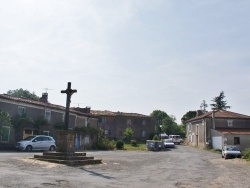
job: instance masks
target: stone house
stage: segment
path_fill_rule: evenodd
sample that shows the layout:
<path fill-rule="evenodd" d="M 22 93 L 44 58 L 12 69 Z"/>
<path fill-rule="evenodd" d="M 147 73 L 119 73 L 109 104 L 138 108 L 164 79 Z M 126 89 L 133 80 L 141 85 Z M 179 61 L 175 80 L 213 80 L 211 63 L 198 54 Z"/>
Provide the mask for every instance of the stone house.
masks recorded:
<path fill-rule="evenodd" d="M 133 130 L 133 138 L 131 139 L 134 139 L 138 141 L 144 141 L 150 138 L 150 137 L 155 131 L 155 119 L 149 116 L 136 113 L 113 112 L 109 111 L 105 111 L 91 110 L 91 114 L 95 115 L 99 117 L 99 126 L 104 130 L 104 134 L 109 138 L 114 139 L 122 139 L 124 130 L 129 127 Z"/>
<path fill-rule="evenodd" d="M 63 129 L 65 111 L 65 107 L 49 103 L 48 100 L 48 93 L 43 93 L 43 94 L 39 101 L 31 100 L 32 99 L 14 97 L 4 94 L 0 94 L 0 110 L 3 110 L 9 113 L 14 121 L 11 122 L 14 124 L 10 127 L 6 126 L 1 126 L 2 128 L 3 136 L 0 137 L 0 147 L 7 146 L 14 146 L 15 142 L 24 138 L 30 135 L 36 135 L 38 134 L 49 135 L 57 139 L 57 130 Z M 76 132 L 75 140 L 75 144 L 77 149 L 91 145 L 93 140 L 90 139 L 90 135 L 84 133 L 79 127 L 98 127 L 98 119 L 97 117 L 86 112 L 82 112 L 70 109 L 69 118 L 69 129 L 75 130 L 77 126 L 80 131 Z"/>
<path fill-rule="evenodd" d="M 222 146 L 226 144 L 229 145 L 237 145 L 242 150 L 247 149 L 245 148 L 250 148 L 250 116 L 245 115 L 229 111 L 223 110 L 218 110 L 214 111 L 207 112 L 203 114 L 197 113 L 197 116 L 185 122 L 186 124 L 186 133 L 187 143 L 193 146 L 202 148 L 209 147 L 215 149 L 222 149 Z"/>

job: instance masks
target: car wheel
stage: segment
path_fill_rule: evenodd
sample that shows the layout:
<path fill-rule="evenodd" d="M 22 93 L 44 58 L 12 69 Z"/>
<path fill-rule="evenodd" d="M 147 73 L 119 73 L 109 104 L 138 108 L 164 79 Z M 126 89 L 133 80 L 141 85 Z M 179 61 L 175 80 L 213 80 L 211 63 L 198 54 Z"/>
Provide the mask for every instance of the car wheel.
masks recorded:
<path fill-rule="evenodd" d="M 222 157 L 223 158 L 224 158 L 223 154 Z"/>
<path fill-rule="evenodd" d="M 55 151 L 55 146 L 50 146 L 49 151 Z"/>
<path fill-rule="evenodd" d="M 30 145 L 28 145 L 25 150 L 29 152 L 33 151 L 32 150 L 32 146 Z"/>

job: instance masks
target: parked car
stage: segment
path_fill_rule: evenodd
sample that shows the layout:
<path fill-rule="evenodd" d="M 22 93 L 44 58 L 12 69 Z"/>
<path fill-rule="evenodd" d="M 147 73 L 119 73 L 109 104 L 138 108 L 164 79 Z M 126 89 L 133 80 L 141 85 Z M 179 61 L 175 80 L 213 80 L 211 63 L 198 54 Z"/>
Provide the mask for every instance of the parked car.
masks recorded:
<path fill-rule="evenodd" d="M 234 158 L 238 157 L 236 158 L 241 158 L 241 154 L 242 155 L 240 150 L 237 146 L 233 145 L 225 145 L 224 147 L 223 145 L 222 152 L 222 158 L 228 159 L 229 158 Z"/>
<path fill-rule="evenodd" d="M 165 138 L 164 143 L 165 148 L 175 148 L 175 145 L 172 139 L 166 139 Z"/>
<path fill-rule="evenodd" d="M 56 147 L 55 141 L 53 137 L 49 136 L 41 135 L 32 135 L 34 136 L 30 136 L 16 143 L 16 149 L 22 151 L 26 150 L 27 151 L 40 150 L 44 150 L 55 151 Z"/>
<path fill-rule="evenodd" d="M 168 139 L 168 135 L 165 133 L 160 133 L 159 136 L 160 141 L 161 140 Z"/>
<path fill-rule="evenodd" d="M 169 135 L 169 139 L 172 139 L 174 143 L 179 145 L 179 144 L 183 143 L 183 140 L 180 135 Z"/>

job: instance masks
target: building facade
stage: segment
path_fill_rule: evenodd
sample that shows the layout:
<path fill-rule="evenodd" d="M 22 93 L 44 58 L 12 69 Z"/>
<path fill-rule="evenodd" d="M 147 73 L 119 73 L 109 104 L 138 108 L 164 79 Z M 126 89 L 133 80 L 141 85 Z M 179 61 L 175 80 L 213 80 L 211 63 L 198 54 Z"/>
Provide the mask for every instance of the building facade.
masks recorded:
<path fill-rule="evenodd" d="M 129 127 L 132 129 L 133 133 L 133 139 L 140 141 L 144 141 L 150 138 L 150 137 L 155 131 L 155 119 L 149 116 L 136 113 L 113 112 L 109 111 L 103 111 L 91 110 L 91 114 L 96 115 L 99 119 L 99 126 L 104 130 L 104 134 L 109 138 L 114 139 L 122 139 L 124 130 Z"/>
<path fill-rule="evenodd" d="M 245 148 L 250 148 L 250 116 L 224 110 L 215 110 L 217 111 L 212 111 L 198 116 L 186 121 L 186 131 L 187 143 L 190 145 L 202 148 L 209 147 L 216 149 L 222 149 L 222 145 L 236 145 L 242 150 L 247 149 Z"/>
<path fill-rule="evenodd" d="M 14 97 L 4 94 L 0 94 L 0 110 L 5 111 L 11 115 L 12 122 L 12 126 L 1 126 L 1 130 L 2 134 L 0 140 L 1 147 L 5 145 L 13 146 L 15 142 L 24 138 L 31 135 L 39 135 L 37 134 L 49 135 L 57 139 L 57 130 L 60 130 L 64 128 L 65 107 L 49 103 L 48 100 L 48 94 L 44 93 L 39 101 L 31 100 L 32 99 Z M 98 123 L 98 118 L 90 114 L 77 111 L 70 109 L 69 118 L 69 129 L 75 130 L 77 126 L 79 131 L 81 127 L 97 127 Z M 76 134 L 76 147 L 80 149 L 81 147 L 85 147 L 92 144 L 92 140 L 89 139 L 89 135 L 87 135 L 83 132 L 78 131 Z"/>

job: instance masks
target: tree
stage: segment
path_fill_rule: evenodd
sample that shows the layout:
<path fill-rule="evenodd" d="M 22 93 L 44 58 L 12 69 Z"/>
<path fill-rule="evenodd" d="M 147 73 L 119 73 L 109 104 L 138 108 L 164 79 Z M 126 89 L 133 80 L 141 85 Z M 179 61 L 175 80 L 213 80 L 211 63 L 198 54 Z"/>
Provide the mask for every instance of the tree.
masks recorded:
<path fill-rule="evenodd" d="M 214 104 L 210 104 L 210 105 L 213 111 L 214 110 L 223 110 L 230 109 L 230 106 L 227 106 L 227 102 L 223 100 L 225 97 L 224 93 L 222 90 L 219 95 L 220 96 L 215 97 L 212 101 L 214 102 Z"/>
<path fill-rule="evenodd" d="M 28 98 L 34 100 L 39 100 L 39 97 L 33 92 L 32 94 L 31 92 L 27 90 L 23 90 L 22 88 L 14 90 L 10 90 L 6 93 L 9 95 L 15 97 L 21 97 Z"/>
<path fill-rule="evenodd" d="M 195 117 L 196 115 L 196 111 L 189 111 L 184 115 L 183 116 L 181 119 L 181 120 L 184 125 L 185 121 L 186 121 Z"/>
<path fill-rule="evenodd" d="M 170 117 L 166 112 L 158 110 L 154 110 L 150 115 L 150 116 L 155 118 L 156 120 L 156 128 L 159 128 L 157 129 L 156 130 L 156 134 L 159 134 L 163 132 L 169 135 L 170 134 L 178 134 L 182 136 L 185 136 L 185 127 L 182 126 L 184 125 L 179 125 L 174 121 L 176 121 L 176 117 L 174 115 L 170 115 Z M 161 124 L 161 128 L 160 126 Z"/>
<path fill-rule="evenodd" d="M 162 124 L 162 131 L 169 135 L 172 134 L 176 134 L 178 128 L 176 127 L 178 126 L 174 119 L 171 117 L 167 117 L 163 119 Z"/>
<path fill-rule="evenodd" d="M 127 127 L 124 131 L 123 133 L 124 141 L 129 142 L 131 141 L 133 135 L 133 131 L 131 127 Z"/>
<path fill-rule="evenodd" d="M 156 121 L 155 129 L 157 134 L 161 133 L 162 131 L 161 127 L 160 127 L 162 124 L 163 119 L 167 118 L 171 118 L 170 117 L 166 112 L 159 110 L 155 110 L 150 114 L 151 118 L 152 116 Z"/>

